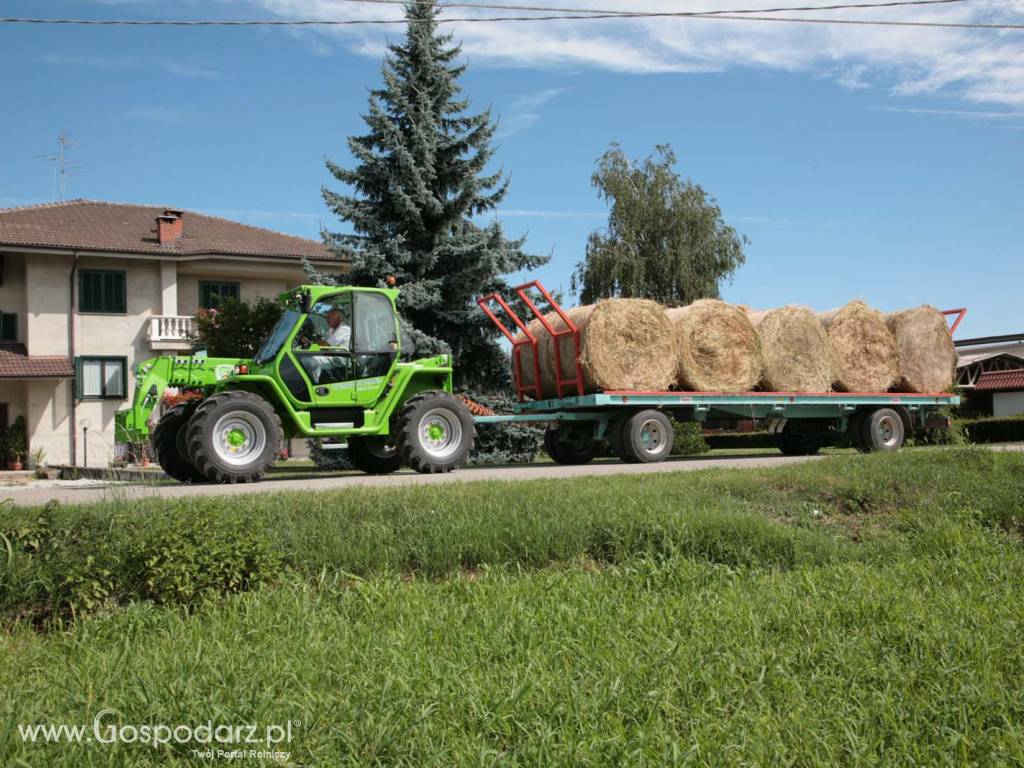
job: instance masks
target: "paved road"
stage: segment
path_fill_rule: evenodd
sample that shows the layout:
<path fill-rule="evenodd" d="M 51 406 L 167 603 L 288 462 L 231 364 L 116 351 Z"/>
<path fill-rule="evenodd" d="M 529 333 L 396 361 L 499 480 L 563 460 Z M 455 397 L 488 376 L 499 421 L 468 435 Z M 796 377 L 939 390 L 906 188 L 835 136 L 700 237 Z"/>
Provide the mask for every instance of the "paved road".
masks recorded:
<path fill-rule="evenodd" d="M 182 497 L 238 495 L 242 494 L 339 490 L 357 486 L 389 487 L 489 480 L 522 480 L 544 478 L 568 478 L 622 474 L 642 474 L 685 471 L 726 467 L 768 467 L 819 459 L 823 457 L 787 457 L 779 455 L 677 459 L 657 464 L 626 464 L 615 462 L 600 462 L 582 466 L 564 466 L 553 464 L 505 467 L 467 468 L 443 475 L 422 475 L 406 471 L 386 476 L 348 475 L 337 477 L 275 479 L 249 485 L 169 485 L 155 486 L 119 484 L 106 486 L 60 485 L 44 488 L 0 488 L 0 500 L 10 499 L 15 505 L 42 505 L 52 498 L 64 504 L 99 502 L 108 499 L 132 499 L 148 497 L 178 498 Z"/>

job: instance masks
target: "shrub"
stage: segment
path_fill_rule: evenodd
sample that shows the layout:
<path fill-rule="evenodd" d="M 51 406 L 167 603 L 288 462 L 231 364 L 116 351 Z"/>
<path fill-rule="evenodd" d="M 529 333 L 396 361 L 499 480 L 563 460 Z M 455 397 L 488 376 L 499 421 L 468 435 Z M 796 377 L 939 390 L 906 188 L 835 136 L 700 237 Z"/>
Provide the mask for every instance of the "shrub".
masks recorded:
<path fill-rule="evenodd" d="M 705 436 L 706 441 L 711 449 L 748 449 L 777 448 L 777 443 L 775 434 L 764 431 L 756 432 L 714 434 Z"/>
<path fill-rule="evenodd" d="M 693 421 L 686 421 L 682 422 L 672 419 L 672 424 L 674 431 L 674 440 L 671 455 L 698 455 L 708 451 L 709 447 L 704 437 L 700 423 Z"/>
<path fill-rule="evenodd" d="M 961 420 L 955 425 L 963 428 L 969 440 L 974 443 L 991 443 L 1024 441 L 1024 415 L 1009 417 L 997 417 Z"/>
<path fill-rule="evenodd" d="M 467 463 L 471 465 L 505 464 L 512 463 L 531 463 L 541 450 L 545 426 L 534 423 L 509 422 L 496 424 L 478 424 L 476 441 Z M 502 393 L 483 394 L 467 392 L 467 396 L 475 402 L 499 412 L 509 412 L 516 401 L 509 395 Z"/>
<path fill-rule="evenodd" d="M 312 439 L 307 441 L 310 459 L 318 469 L 326 471 L 339 471 L 354 470 L 355 468 L 349 458 L 349 453 L 347 447 L 339 447 L 340 443 L 336 441 L 327 441 L 319 439 Z"/>
<path fill-rule="evenodd" d="M 253 357 L 280 318 L 283 311 L 282 303 L 274 299 L 259 297 L 252 303 L 236 299 L 223 299 L 219 308 L 208 310 L 201 310 L 196 313 L 196 335 L 194 342 L 196 349 L 205 349 L 210 357 Z"/>

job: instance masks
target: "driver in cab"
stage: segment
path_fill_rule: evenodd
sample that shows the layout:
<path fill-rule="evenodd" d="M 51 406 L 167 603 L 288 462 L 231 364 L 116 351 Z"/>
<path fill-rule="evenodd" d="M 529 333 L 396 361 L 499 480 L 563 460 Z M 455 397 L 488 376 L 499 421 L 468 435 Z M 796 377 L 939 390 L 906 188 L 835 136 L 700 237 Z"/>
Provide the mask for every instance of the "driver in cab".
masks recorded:
<path fill-rule="evenodd" d="M 322 346 L 331 347 L 341 347 L 346 348 L 349 346 L 351 337 L 351 329 L 349 325 L 344 322 L 344 316 L 341 310 L 337 308 L 331 308 L 326 315 L 327 327 L 327 335 L 321 340 Z"/>

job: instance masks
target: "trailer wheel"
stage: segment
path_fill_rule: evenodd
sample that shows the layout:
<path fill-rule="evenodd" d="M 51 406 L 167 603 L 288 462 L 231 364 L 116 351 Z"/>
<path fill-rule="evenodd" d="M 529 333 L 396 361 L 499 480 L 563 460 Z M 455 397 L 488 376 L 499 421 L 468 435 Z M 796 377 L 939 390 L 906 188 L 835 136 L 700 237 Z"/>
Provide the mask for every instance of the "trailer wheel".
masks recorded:
<path fill-rule="evenodd" d="M 631 416 L 623 425 L 620 439 L 624 451 L 632 462 L 649 463 L 664 461 L 670 455 L 674 441 L 674 431 L 668 417 L 660 411 L 651 409 L 641 411 Z"/>
<path fill-rule="evenodd" d="M 383 436 L 352 436 L 347 439 L 349 458 L 356 469 L 368 474 L 380 475 L 393 473 L 401 467 L 402 463 L 397 447 L 390 438 Z"/>
<path fill-rule="evenodd" d="M 782 430 L 777 436 L 777 446 L 784 455 L 793 456 L 807 456 L 817 454 L 823 445 L 822 436 L 813 424 L 804 424 L 790 419 Z"/>
<path fill-rule="evenodd" d="M 867 448 L 864 442 L 863 428 L 864 418 L 868 413 L 864 411 L 856 411 L 849 417 L 846 432 L 850 446 L 861 452 L 867 452 Z"/>
<path fill-rule="evenodd" d="M 421 473 L 438 473 L 449 472 L 462 464 L 473 447 L 475 435 L 475 429 L 472 417 L 464 402 L 445 391 L 426 391 L 418 394 L 408 399 L 403 406 L 398 419 L 395 432 L 398 454 L 402 463 Z"/>
<path fill-rule="evenodd" d="M 544 447 L 549 456 L 557 463 L 565 465 L 580 465 L 589 463 L 595 457 L 596 448 L 592 433 L 589 428 L 576 427 L 556 424 L 548 427 L 544 435 Z"/>
<path fill-rule="evenodd" d="M 172 407 L 160 418 L 153 431 L 151 438 L 151 444 L 155 458 L 160 466 L 167 475 L 182 483 L 197 483 L 205 481 L 205 477 L 188 458 L 186 439 L 186 425 L 199 403 L 193 402 L 185 402 Z"/>
<path fill-rule="evenodd" d="M 281 423 L 277 414 L 267 401 L 254 393 L 240 390 L 232 390 L 211 396 L 198 406 L 189 421 L 186 432 L 188 455 L 199 471 L 210 481 L 220 483 L 254 482 L 260 480 L 276 459 L 283 439 Z"/>
<path fill-rule="evenodd" d="M 630 415 L 623 415 L 611 420 L 607 430 L 607 440 L 612 451 L 618 459 L 624 462 L 630 463 L 634 461 L 630 454 L 626 451 L 623 440 L 623 436 L 626 425 L 630 419 Z"/>
<path fill-rule="evenodd" d="M 899 449 L 903 444 L 906 432 L 903 417 L 896 411 L 889 408 L 880 408 L 864 415 L 861 426 L 863 449 L 868 452 L 890 452 Z"/>

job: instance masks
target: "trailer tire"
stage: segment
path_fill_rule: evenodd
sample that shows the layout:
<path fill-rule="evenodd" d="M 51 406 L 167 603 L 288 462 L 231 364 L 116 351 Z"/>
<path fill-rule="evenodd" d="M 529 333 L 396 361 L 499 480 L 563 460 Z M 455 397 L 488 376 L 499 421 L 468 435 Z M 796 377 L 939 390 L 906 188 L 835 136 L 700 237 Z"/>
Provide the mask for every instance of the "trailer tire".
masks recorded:
<path fill-rule="evenodd" d="M 812 424 L 803 424 L 790 420 L 786 424 L 782 431 L 777 436 L 777 446 L 784 455 L 791 456 L 808 456 L 817 454 L 823 445 L 823 441 L 819 433 Z"/>
<path fill-rule="evenodd" d="M 629 422 L 630 414 L 615 417 L 609 424 L 607 431 L 607 441 L 614 455 L 622 461 L 628 463 L 636 463 L 630 454 L 626 451 L 623 440 L 623 435 L 626 425 Z"/>
<path fill-rule="evenodd" d="M 198 406 L 198 402 L 185 402 L 172 407 L 158 420 L 151 437 L 151 446 L 156 460 L 165 473 L 173 479 L 183 483 L 203 483 L 206 479 L 188 457 L 186 434 L 187 423 Z"/>
<path fill-rule="evenodd" d="M 450 393 L 443 391 L 425 391 L 410 397 L 403 405 L 396 424 L 395 435 L 398 454 L 403 464 L 418 472 L 428 474 L 449 472 L 462 464 L 472 449 L 475 437 L 475 428 L 472 416 L 464 402 Z"/>
<path fill-rule="evenodd" d="M 896 410 L 889 408 L 879 408 L 864 415 L 861 427 L 861 438 L 865 452 L 891 452 L 899 449 L 903 444 L 906 433 L 903 417 Z"/>
<path fill-rule="evenodd" d="M 376 475 L 390 474 L 401 468 L 402 462 L 397 446 L 393 444 L 389 445 L 387 438 L 380 436 L 352 436 L 347 439 L 349 459 L 355 468 L 367 474 Z"/>
<path fill-rule="evenodd" d="M 186 437 L 189 458 L 207 479 L 216 483 L 247 483 L 259 481 L 277 458 L 283 439 L 283 435 L 280 419 L 271 405 L 259 395 L 244 390 L 231 390 L 210 396 L 198 406 L 188 423 Z"/>
<path fill-rule="evenodd" d="M 653 463 L 665 460 L 671 453 L 674 442 L 674 430 L 668 417 L 659 410 L 647 409 L 632 415 L 623 424 L 620 440 L 629 461 L 639 463 Z"/>
<path fill-rule="evenodd" d="M 544 448 L 553 461 L 563 465 L 582 465 L 591 462 L 596 454 L 596 446 L 591 436 L 587 434 L 571 435 L 572 430 L 558 424 L 553 424 L 547 428 L 544 434 Z"/>

